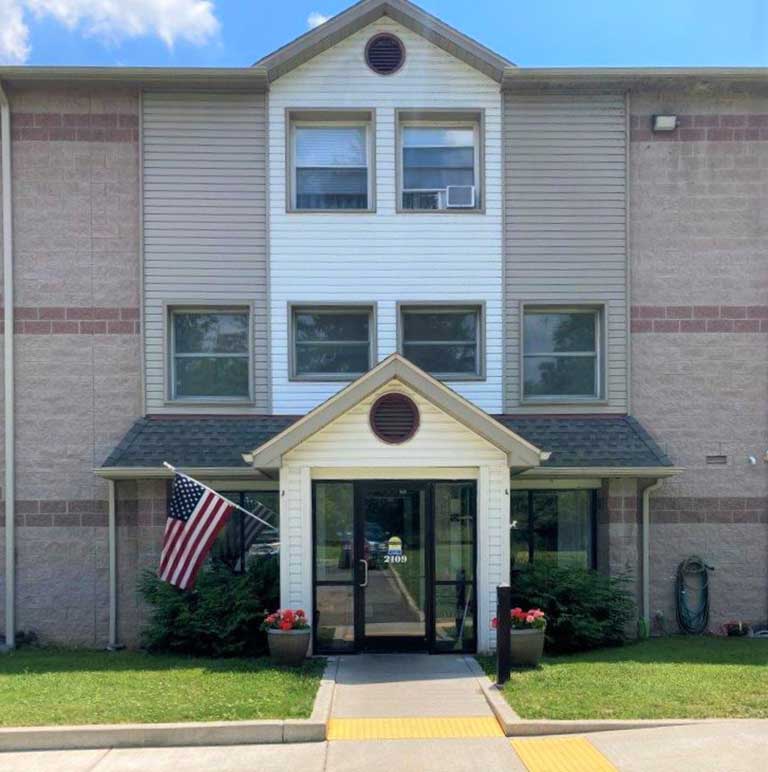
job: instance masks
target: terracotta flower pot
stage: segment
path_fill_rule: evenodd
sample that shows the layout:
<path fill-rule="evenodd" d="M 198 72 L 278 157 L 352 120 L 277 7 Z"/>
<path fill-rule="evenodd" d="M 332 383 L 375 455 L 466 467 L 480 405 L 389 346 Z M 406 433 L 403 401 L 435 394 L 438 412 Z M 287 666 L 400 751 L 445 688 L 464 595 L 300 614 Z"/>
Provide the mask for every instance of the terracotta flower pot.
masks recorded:
<path fill-rule="evenodd" d="M 267 630 L 270 655 L 278 664 L 294 666 L 301 664 L 307 655 L 310 638 L 310 630 L 308 629 L 288 630 L 271 629 Z"/>
<path fill-rule="evenodd" d="M 544 629 L 511 629 L 511 664 L 516 667 L 536 667 L 542 657 L 545 639 L 545 633 Z"/>

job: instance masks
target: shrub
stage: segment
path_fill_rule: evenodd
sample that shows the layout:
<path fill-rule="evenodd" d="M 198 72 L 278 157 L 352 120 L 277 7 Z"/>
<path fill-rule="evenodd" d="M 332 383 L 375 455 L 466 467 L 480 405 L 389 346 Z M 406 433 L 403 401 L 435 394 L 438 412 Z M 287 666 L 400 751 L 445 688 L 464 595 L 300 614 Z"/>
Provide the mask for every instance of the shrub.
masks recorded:
<path fill-rule="evenodd" d="M 519 606 L 540 608 L 546 615 L 546 648 L 549 653 L 562 653 L 580 651 L 602 646 L 619 645 L 627 640 L 629 623 L 635 616 L 635 603 L 627 587 L 628 577 L 610 578 L 593 571 L 574 567 L 560 567 L 545 563 L 535 563 L 524 567 L 513 578 L 513 602 Z"/>
<path fill-rule="evenodd" d="M 224 563 L 217 561 L 199 575 L 194 590 L 185 592 L 159 580 L 153 572 L 145 572 L 139 582 L 139 593 L 152 608 L 149 621 L 142 634 L 143 645 L 149 650 L 215 657 L 258 656 L 265 654 L 267 649 L 266 634 L 260 629 L 267 610 L 276 608 L 279 602 L 278 557 L 251 560 L 246 573 L 236 574 Z"/>

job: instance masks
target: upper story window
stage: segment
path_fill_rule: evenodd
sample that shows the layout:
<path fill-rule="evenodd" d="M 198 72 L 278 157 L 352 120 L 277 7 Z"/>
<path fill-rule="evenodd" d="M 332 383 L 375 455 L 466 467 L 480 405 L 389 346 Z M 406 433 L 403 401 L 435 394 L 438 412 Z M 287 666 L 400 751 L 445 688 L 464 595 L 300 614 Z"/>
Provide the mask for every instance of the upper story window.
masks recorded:
<path fill-rule="evenodd" d="M 290 208 L 296 211 L 313 211 L 372 210 L 371 159 L 371 122 L 369 113 L 340 114 L 334 119 L 322 112 L 310 121 L 313 113 L 293 113 L 291 119 L 291 146 L 290 150 L 292 186 Z"/>
<path fill-rule="evenodd" d="M 481 306 L 404 306 L 400 308 L 401 351 L 404 356 L 419 367 L 437 377 L 454 380 L 473 379 L 481 378 L 483 374 L 483 315 Z"/>
<path fill-rule="evenodd" d="M 250 400 L 250 334 L 249 313 L 247 309 L 173 309 L 170 313 L 170 340 L 171 398 L 175 400 Z"/>
<path fill-rule="evenodd" d="M 529 307 L 524 309 L 523 328 L 523 398 L 530 401 L 567 400 L 595 400 L 603 397 L 602 377 L 601 328 L 601 310 L 590 308 L 543 308 Z"/>
<path fill-rule="evenodd" d="M 476 210 L 480 208 L 481 195 L 480 182 L 480 117 L 461 120 L 449 120 L 447 114 L 434 114 L 433 120 L 410 120 L 411 113 L 400 113 L 401 174 L 400 183 L 401 209 L 409 211 L 449 211 Z"/>
<path fill-rule="evenodd" d="M 351 380 L 369 370 L 373 359 L 374 341 L 373 309 L 369 306 L 336 307 L 332 306 L 296 306 L 291 309 L 292 360 L 292 378 L 300 380 Z"/>

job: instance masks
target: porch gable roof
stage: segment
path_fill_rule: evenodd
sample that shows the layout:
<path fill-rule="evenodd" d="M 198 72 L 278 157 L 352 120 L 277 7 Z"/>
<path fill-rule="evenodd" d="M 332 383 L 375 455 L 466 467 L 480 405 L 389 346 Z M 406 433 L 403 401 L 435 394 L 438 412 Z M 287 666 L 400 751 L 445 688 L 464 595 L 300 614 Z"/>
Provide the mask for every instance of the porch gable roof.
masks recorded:
<path fill-rule="evenodd" d="M 510 466 L 523 469 L 534 468 L 549 457 L 549 453 L 540 449 L 425 372 L 398 353 L 394 353 L 274 437 L 243 457 L 255 468 L 272 468 L 280 466 L 282 457 L 388 383 L 397 382 L 409 388 L 479 436 L 506 454 Z"/>

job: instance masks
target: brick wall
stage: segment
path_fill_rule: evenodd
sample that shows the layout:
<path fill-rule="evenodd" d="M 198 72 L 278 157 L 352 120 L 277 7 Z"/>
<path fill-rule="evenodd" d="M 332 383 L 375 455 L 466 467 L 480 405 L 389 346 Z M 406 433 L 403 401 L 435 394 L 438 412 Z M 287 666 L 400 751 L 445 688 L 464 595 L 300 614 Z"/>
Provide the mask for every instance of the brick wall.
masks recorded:
<path fill-rule="evenodd" d="M 652 612 L 661 611 L 674 629 L 674 574 L 679 561 L 696 553 L 719 568 L 711 578 L 713 629 L 731 617 L 764 622 L 768 616 L 768 468 L 761 458 L 768 447 L 768 135 L 768 98 L 647 92 L 632 96 L 631 167 L 632 343 L 633 411 L 686 473 L 664 484 L 652 500 Z M 652 134 L 648 127 L 653 113 L 675 113 L 681 117 L 680 129 L 672 135 Z M 727 465 L 706 465 L 706 455 L 727 455 Z M 757 457 L 757 465 L 749 465 L 748 455 Z"/>
<path fill-rule="evenodd" d="M 16 345 L 18 625 L 48 639 L 103 646 L 107 633 L 107 599 L 106 484 L 92 474 L 140 412 L 139 259 L 139 221 L 138 94 L 134 91 L 98 88 L 27 87 L 11 92 L 13 166 Z M 0 599 L 5 576 L 0 574 Z"/>

